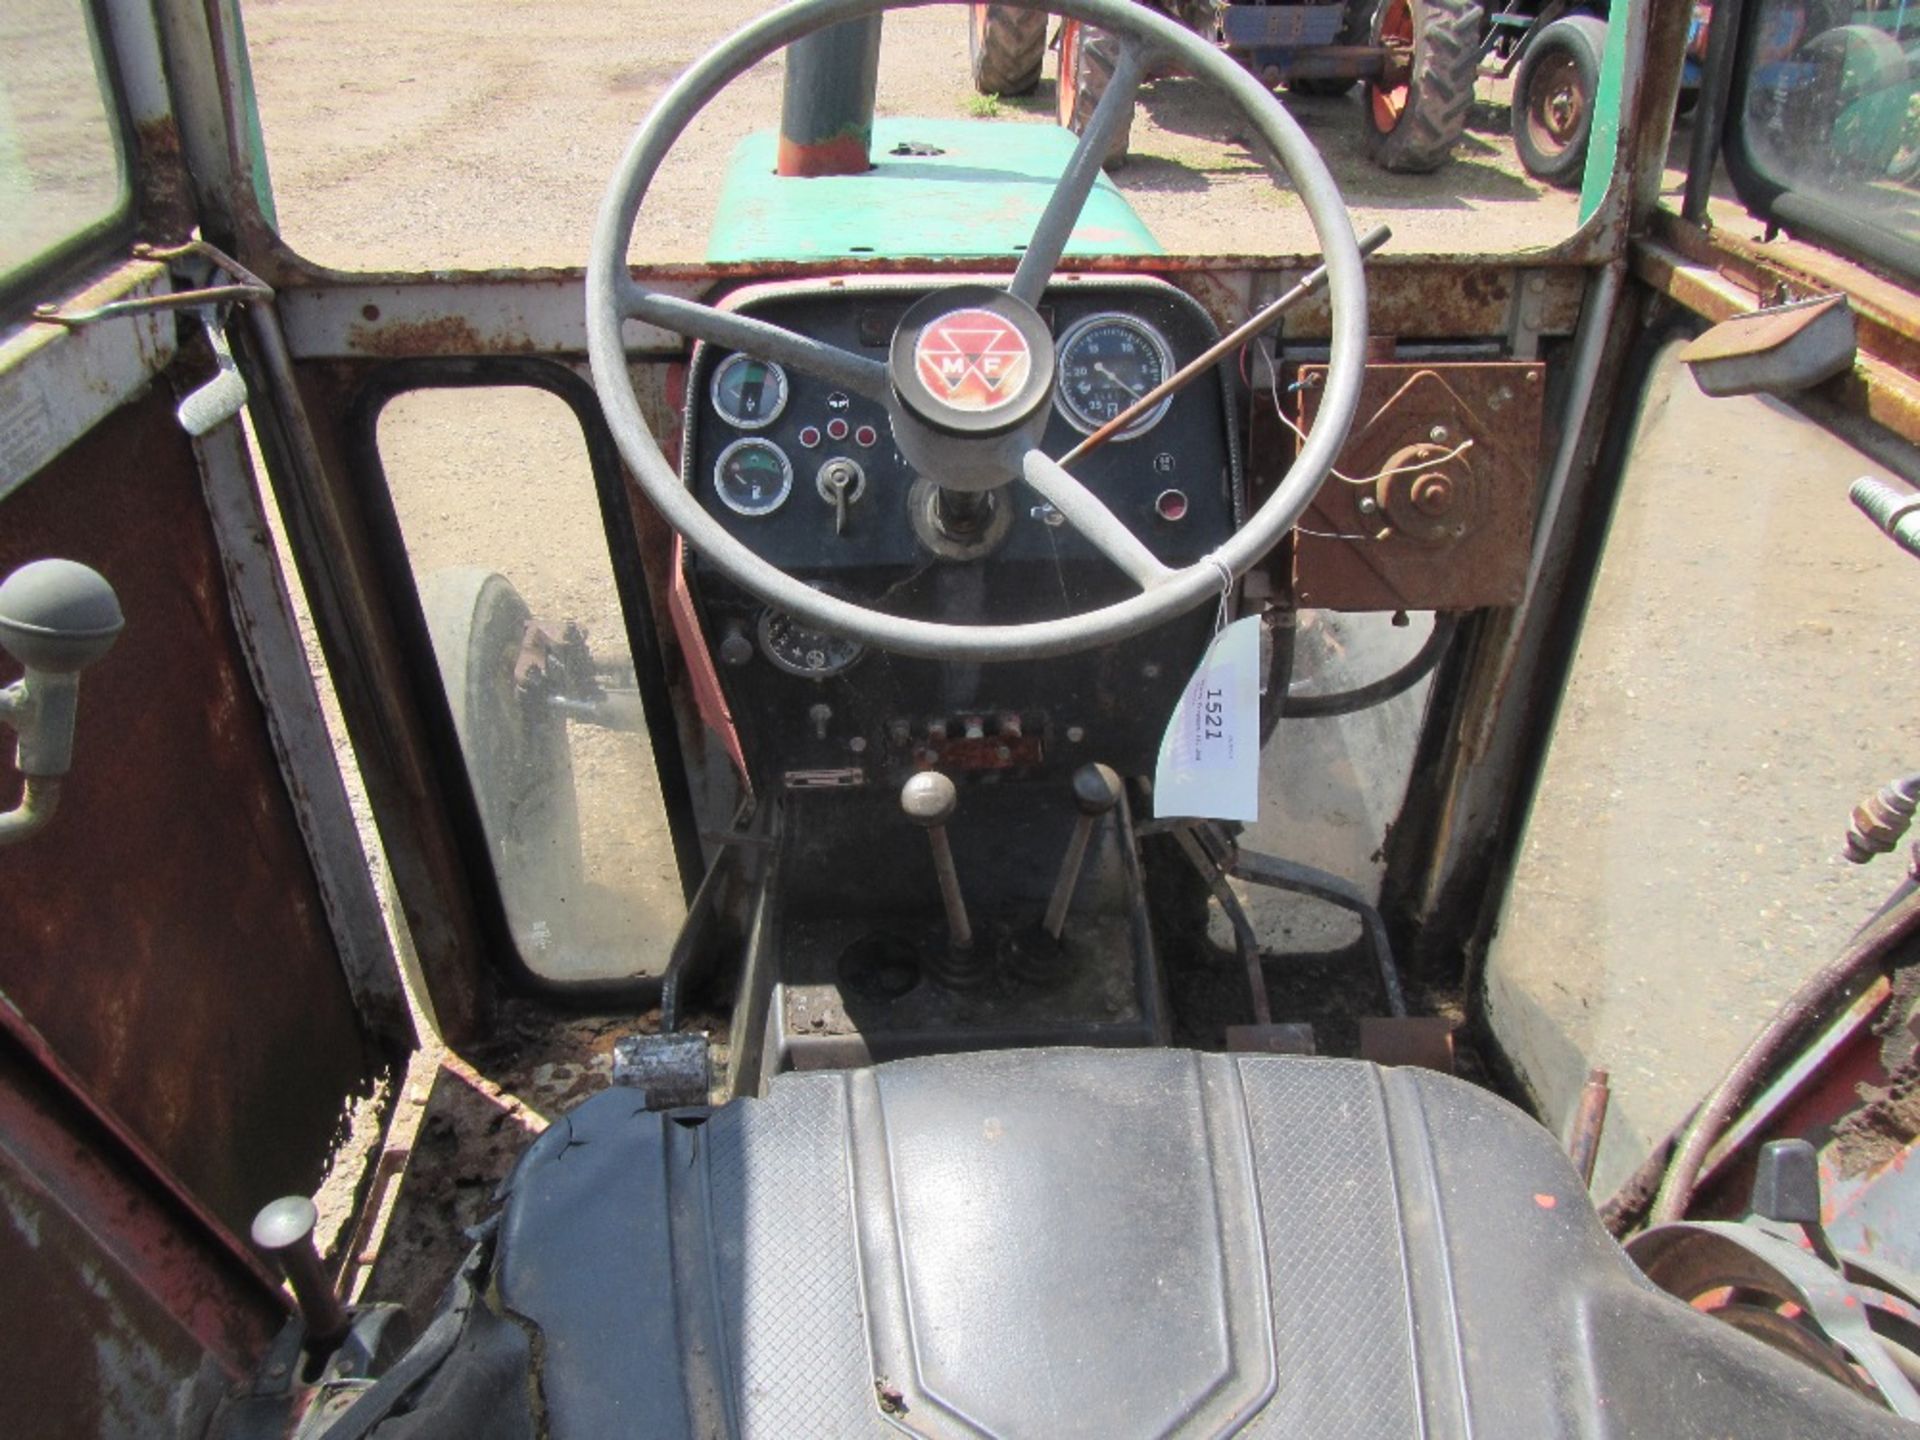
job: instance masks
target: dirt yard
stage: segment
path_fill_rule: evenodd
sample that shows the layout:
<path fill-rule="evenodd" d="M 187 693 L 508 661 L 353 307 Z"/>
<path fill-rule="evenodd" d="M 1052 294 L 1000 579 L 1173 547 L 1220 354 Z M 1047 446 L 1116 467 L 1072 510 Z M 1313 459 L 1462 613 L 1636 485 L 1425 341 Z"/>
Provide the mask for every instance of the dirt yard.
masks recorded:
<path fill-rule="evenodd" d="M 580 0 L 510 0 L 485 6 L 422 0 L 398 8 L 356 0 L 254 0 L 247 10 L 249 44 L 284 234 L 304 255 L 342 269 L 584 264 L 594 211 L 628 136 L 667 84 L 717 41 L 769 8 L 764 0 L 590 4 Z M 1396 227 L 1396 251 L 1508 252 L 1538 248 L 1572 233 L 1575 197 L 1534 184 L 1519 167 L 1507 132 L 1506 85 L 1484 81 L 1470 128 L 1453 162 L 1432 176 L 1390 176 L 1366 158 L 1361 99 L 1286 98 L 1332 165 L 1361 229 L 1383 221 Z M 1114 178 L 1168 250 L 1190 253 L 1255 253 L 1301 249 L 1308 237 L 1299 203 L 1271 177 L 1226 101 L 1195 80 L 1167 79 L 1147 86 L 1133 124 L 1133 158 Z M 741 79 L 697 121 L 649 200 L 636 259 L 700 256 L 711 215 L 712 176 L 742 134 L 777 124 L 781 71 L 776 59 Z M 950 118 L 977 112 L 967 73 L 964 7 L 936 5 L 887 17 L 880 80 L 880 113 Z M 1053 61 L 1035 93 L 997 106 L 998 118 L 1054 123 Z"/>

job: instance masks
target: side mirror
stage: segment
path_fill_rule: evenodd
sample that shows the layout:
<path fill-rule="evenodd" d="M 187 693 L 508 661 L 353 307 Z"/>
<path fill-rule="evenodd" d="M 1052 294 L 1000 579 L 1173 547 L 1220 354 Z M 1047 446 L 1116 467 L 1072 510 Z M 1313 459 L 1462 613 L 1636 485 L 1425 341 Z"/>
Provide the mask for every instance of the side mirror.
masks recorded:
<path fill-rule="evenodd" d="M 80 672 L 111 649 L 125 622 L 112 585 L 91 568 L 68 560 L 50 559 L 31 562 L 0 582 L 0 647 L 23 665 L 26 674 L 0 691 L 0 722 L 13 730 L 17 738 L 15 764 L 27 781 L 21 805 L 0 815 L 0 845 L 15 842 L 45 825 L 58 805 L 60 781 L 70 768 Z"/>

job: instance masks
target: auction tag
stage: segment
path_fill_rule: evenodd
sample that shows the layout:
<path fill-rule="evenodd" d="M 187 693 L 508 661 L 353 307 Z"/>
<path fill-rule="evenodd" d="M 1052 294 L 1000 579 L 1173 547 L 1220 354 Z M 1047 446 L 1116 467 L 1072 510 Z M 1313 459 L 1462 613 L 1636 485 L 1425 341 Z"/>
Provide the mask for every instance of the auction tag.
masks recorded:
<path fill-rule="evenodd" d="M 1256 821 L 1259 802 L 1259 680 L 1260 618 L 1251 616 L 1238 620 L 1216 635 L 1182 696 L 1163 737 L 1155 773 L 1154 808 L 1157 818 L 1182 817 Z"/>

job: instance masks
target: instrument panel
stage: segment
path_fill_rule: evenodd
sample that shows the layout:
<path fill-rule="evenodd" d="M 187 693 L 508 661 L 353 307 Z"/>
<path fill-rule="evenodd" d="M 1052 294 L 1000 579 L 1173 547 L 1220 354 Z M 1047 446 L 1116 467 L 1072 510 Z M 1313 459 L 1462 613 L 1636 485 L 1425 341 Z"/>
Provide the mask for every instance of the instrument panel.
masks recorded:
<path fill-rule="evenodd" d="M 1082 612 L 1136 594 L 1134 585 L 1019 479 L 994 492 L 987 542 L 970 555 L 930 544 L 913 511 L 925 509 L 936 478 L 916 475 L 893 443 L 884 406 L 809 375 L 743 354 L 700 345 L 689 380 L 682 477 L 714 520 L 767 561 L 826 591 L 883 611 L 952 622 L 1013 623 Z M 915 765 L 1014 767 L 1093 759 L 1149 770 L 1162 726 L 1211 627 L 1210 607 L 1112 648 L 1048 662 L 953 667 L 868 649 L 771 609 L 693 556 L 688 577 L 751 768 L 846 782 Z M 1169 566 L 1188 565 L 1224 542 L 1244 514 L 1229 378 L 1216 366 L 1075 464 L 1072 470 Z M 1156 279 L 1105 276 L 1052 287 L 1038 308 L 1054 337 L 1057 374 L 1042 448 L 1060 457 L 1215 342 L 1218 330 L 1192 297 Z M 883 360 L 901 315 L 933 287 L 894 281 L 767 288 L 738 309 L 805 335 Z"/>

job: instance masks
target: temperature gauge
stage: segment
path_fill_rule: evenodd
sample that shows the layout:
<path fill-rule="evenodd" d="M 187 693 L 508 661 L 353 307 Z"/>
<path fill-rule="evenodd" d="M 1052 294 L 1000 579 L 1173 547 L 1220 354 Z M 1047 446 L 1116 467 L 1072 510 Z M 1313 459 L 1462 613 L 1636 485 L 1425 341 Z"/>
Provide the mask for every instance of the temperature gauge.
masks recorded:
<path fill-rule="evenodd" d="M 811 627 L 783 612 L 770 609 L 762 612 L 758 625 L 759 645 L 764 655 L 777 667 L 789 673 L 813 679 L 825 679 L 844 672 L 862 657 L 865 648 L 858 642 Z"/>
<path fill-rule="evenodd" d="M 730 509 L 743 516 L 760 517 L 773 513 L 787 500 L 792 488 L 793 470 L 790 460 L 780 447 L 765 439 L 750 437 L 736 441 L 723 450 L 715 463 L 714 486 L 719 499 Z"/>
<path fill-rule="evenodd" d="M 778 364 L 761 361 L 745 354 L 736 353 L 729 356 L 716 368 L 711 381 L 711 395 L 714 406 L 722 418 L 737 428 L 755 430 L 763 428 L 779 417 L 787 404 L 788 382 L 784 371 Z"/>

